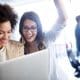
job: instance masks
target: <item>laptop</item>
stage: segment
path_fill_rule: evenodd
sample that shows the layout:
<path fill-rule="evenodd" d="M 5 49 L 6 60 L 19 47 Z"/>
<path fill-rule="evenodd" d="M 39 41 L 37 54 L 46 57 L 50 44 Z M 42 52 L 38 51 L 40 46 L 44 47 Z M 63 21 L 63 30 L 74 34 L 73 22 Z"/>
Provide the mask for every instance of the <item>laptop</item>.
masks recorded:
<path fill-rule="evenodd" d="M 22 56 L 14 59 L 9 60 L 5 62 L 0 62 L 0 80 L 48 80 L 49 70 L 49 53 L 48 49 L 44 49 L 44 50 L 39 51 L 31 54 Z"/>

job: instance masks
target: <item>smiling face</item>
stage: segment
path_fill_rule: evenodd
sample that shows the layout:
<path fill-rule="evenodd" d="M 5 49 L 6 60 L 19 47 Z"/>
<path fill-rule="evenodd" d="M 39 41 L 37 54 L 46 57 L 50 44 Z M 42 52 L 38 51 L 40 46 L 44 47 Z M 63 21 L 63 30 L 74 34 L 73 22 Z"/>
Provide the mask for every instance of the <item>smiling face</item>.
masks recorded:
<path fill-rule="evenodd" d="M 37 25 L 34 21 L 27 19 L 26 19 L 23 24 L 23 28 L 22 32 L 25 39 L 28 43 L 31 43 L 35 41 L 37 34 Z"/>
<path fill-rule="evenodd" d="M 0 48 L 1 48 L 7 44 L 10 38 L 11 34 L 11 25 L 9 21 L 5 21 L 7 22 L 0 23 Z"/>

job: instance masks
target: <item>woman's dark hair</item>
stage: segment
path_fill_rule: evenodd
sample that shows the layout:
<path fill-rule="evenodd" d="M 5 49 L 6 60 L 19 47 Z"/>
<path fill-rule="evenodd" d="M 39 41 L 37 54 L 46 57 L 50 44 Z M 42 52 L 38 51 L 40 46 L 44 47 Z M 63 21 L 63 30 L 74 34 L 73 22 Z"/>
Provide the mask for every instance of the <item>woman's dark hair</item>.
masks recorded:
<path fill-rule="evenodd" d="M 80 20 L 80 15 L 76 16 L 76 21 L 79 22 Z"/>
<path fill-rule="evenodd" d="M 5 21 L 10 21 L 12 30 L 14 29 L 17 22 L 17 16 L 14 12 L 12 7 L 7 4 L 0 4 L 0 23 L 7 22 Z"/>
<path fill-rule="evenodd" d="M 76 42 L 77 52 L 77 56 L 79 56 L 80 48 L 80 24 L 78 24 L 80 21 L 80 15 L 78 15 L 77 17 L 76 15 L 77 26 L 76 24 L 75 33 Z"/>
<path fill-rule="evenodd" d="M 41 43 L 42 43 L 44 38 L 42 30 L 42 25 L 39 17 L 35 12 L 29 11 L 31 12 L 25 12 L 21 18 L 19 26 L 19 31 L 22 37 L 24 38 L 22 30 L 23 30 L 23 28 L 24 24 L 23 26 L 24 21 L 28 19 L 34 21 L 37 25 L 37 35 L 35 40 L 36 40 L 39 45 L 41 45 Z M 39 46 L 39 48 L 40 48 L 40 47 Z"/>

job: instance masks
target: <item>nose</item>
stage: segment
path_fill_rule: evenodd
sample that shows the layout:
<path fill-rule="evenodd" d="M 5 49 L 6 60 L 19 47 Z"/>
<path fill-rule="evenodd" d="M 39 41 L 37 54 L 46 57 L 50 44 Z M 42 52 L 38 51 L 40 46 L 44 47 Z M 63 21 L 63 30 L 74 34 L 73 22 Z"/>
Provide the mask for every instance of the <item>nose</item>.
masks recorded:
<path fill-rule="evenodd" d="M 30 34 L 32 33 L 31 30 L 28 30 L 27 33 Z"/>

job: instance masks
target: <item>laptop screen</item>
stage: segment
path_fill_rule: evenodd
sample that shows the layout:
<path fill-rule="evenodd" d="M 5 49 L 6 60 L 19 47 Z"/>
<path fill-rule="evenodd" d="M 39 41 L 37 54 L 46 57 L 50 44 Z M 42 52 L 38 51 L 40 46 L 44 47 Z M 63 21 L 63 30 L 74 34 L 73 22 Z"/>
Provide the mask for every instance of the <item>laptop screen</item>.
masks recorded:
<path fill-rule="evenodd" d="M 49 69 L 48 71 L 49 67 L 49 64 L 48 66 L 49 62 L 49 56 L 48 52 L 50 52 L 46 49 L 44 50 L 42 50 L 31 54 L 20 57 L 15 59 L 9 60 L 5 62 L 1 62 L 0 65 L 0 80 L 48 80 Z"/>

